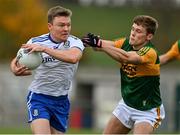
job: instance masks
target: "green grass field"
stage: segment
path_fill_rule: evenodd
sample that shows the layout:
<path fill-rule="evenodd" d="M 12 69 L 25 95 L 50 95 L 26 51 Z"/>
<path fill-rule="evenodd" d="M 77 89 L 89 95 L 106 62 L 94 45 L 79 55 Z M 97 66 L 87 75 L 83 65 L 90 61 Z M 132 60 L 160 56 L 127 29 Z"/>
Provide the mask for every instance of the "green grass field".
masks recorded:
<path fill-rule="evenodd" d="M 31 134 L 30 128 L 16 127 L 6 127 L 8 128 L 4 127 L 2 128 L 1 126 L 0 130 L 0 134 Z M 90 129 L 68 129 L 67 134 L 101 134 L 102 132 L 103 131 L 99 131 Z"/>
<path fill-rule="evenodd" d="M 9 126 L 8 128 L 4 127 L 5 128 L 0 128 L 0 134 L 31 134 L 31 132 L 29 128 L 17 127 L 16 128 L 14 127 L 10 128 Z M 102 131 L 98 130 L 100 131 L 97 130 L 89 129 L 68 129 L 67 133 L 65 134 L 102 134 Z M 158 132 L 153 133 L 156 134 L 167 134 L 165 135 L 170 134 L 180 134 L 179 132 L 173 132 L 173 133 L 171 132 L 165 131 L 160 133 Z"/>

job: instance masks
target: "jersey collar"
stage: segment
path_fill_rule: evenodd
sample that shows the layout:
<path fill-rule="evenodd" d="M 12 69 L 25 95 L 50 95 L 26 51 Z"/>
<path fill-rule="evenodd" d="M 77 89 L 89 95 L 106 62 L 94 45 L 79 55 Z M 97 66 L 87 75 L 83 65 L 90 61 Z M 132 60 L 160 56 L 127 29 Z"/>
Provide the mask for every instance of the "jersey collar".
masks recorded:
<path fill-rule="evenodd" d="M 50 34 L 48 36 L 49 40 L 56 44 L 63 43 L 61 42 L 57 42 L 53 40 Z"/>

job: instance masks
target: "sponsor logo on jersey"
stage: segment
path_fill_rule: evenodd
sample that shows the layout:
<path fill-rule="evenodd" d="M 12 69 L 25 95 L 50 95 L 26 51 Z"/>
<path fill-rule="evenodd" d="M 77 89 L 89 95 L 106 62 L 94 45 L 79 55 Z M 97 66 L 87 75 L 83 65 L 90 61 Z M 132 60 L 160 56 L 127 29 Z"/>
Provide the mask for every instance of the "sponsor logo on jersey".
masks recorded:
<path fill-rule="evenodd" d="M 42 63 L 51 62 L 55 61 L 56 59 L 53 57 L 44 57 Z"/>
<path fill-rule="evenodd" d="M 122 69 L 127 75 L 131 76 L 135 76 L 136 75 L 137 67 L 138 66 L 126 64 L 122 64 Z"/>

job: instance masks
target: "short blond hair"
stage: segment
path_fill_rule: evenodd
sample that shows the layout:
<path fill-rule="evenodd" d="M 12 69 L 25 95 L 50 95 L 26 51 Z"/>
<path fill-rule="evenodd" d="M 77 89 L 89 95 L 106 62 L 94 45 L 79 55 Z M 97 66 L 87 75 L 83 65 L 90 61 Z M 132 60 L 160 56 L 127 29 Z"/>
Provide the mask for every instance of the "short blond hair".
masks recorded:
<path fill-rule="evenodd" d="M 55 17 L 59 16 L 63 16 L 70 17 L 72 16 L 72 11 L 69 9 L 59 6 L 54 6 L 56 7 L 53 7 L 49 9 L 47 14 L 48 18 L 48 23 L 52 23 Z"/>

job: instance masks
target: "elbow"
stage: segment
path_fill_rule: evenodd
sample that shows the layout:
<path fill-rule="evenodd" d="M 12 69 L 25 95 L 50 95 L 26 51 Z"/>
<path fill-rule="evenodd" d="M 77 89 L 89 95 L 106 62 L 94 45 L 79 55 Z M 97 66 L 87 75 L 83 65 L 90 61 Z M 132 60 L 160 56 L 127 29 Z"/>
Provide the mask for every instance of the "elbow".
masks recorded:
<path fill-rule="evenodd" d="M 69 60 L 70 63 L 75 64 L 78 62 L 79 62 L 79 58 L 71 57 Z"/>
<path fill-rule="evenodd" d="M 74 59 L 74 60 L 71 61 L 72 64 L 76 64 L 79 60 Z"/>

